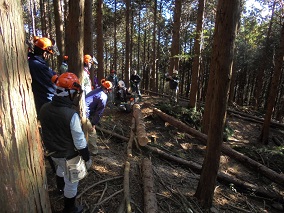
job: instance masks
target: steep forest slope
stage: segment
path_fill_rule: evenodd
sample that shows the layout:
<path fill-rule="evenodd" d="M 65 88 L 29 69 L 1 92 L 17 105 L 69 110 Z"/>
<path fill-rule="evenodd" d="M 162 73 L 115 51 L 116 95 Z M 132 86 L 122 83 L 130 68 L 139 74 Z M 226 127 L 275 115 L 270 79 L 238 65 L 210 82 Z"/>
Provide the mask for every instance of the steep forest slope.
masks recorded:
<path fill-rule="evenodd" d="M 161 153 L 180 159 L 195 165 L 202 165 L 206 147 L 199 139 L 181 131 L 153 113 L 153 108 L 165 106 L 165 98 L 144 95 L 143 100 L 140 104 L 146 131 L 150 142 L 145 148 L 133 144 L 133 155 L 128 159 L 130 163 L 129 180 L 129 188 L 131 208 L 131 212 L 144 212 L 145 203 L 143 193 L 143 171 L 142 167 L 143 159 L 151 159 L 154 181 L 154 187 L 159 213 L 170 213 L 207 212 L 198 205 L 194 195 L 199 179 L 199 172 L 182 162 L 177 162 L 164 157 Z M 116 137 L 98 129 L 99 141 L 99 152 L 94 158 L 94 163 L 87 177 L 79 183 L 78 201 L 86 206 L 86 212 L 114 213 L 123 212 L 124 195 L 123 190 L 125 185 L 124 181 L 127 143 L 130 134 L 132 119 L 132 113 L 121 112 L 115 107 L 107 107 L 99 128 L 114 133 Z M 269 192 L 271 196 L 264 196 L 252 190 L 218 179 L 216 186 L 213 204 L 210 212 L 283 212 L 283 200 L 274 197 L 284 197 L 284 188 L 273 182 L 256 171 L 223 154 L 220 161 L 220 172 L 235 178 L 239 181 L 253 186 L 260 187 Z M 276 146 L 273 142 L 272 137 L 284 138 L 284 131 L 279 129 L 271 129 L 271 144 L 266 148 L 258 145 L 257 140 L 260 133 L 261 124 L 242 119 L 241 117 L 228 114 L 227 125 L 229 129 L 225 144 L 261 163 L 279 173 L 283 173 L 284 169 L 283 162 L 283 146 Z M 60 211 L 63 207 L 63 197 L 56 193 L 54 176 L 47 162 L 47 170 L 50 198 L 54 213 Z M 156 153 L 155 149 L 161 151 Z"/>

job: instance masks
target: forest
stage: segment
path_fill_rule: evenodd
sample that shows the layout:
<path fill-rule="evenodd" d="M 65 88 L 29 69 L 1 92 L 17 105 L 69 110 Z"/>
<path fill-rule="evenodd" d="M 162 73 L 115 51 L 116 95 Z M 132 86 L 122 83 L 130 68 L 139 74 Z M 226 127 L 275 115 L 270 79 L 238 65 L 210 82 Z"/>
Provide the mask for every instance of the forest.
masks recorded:
<path fill-rule="evenodd" d="M 96 58 L 98 63 L 91 68 L 91 79 L 95 76 L 100 80 L 108 76 L 112 69 L 130 88 L 130 74 L 136 69 L 141 78 L 142 101 L 135 104 L 131 113 L 126 114 L 108 106 L 97 129 L 100 140 L 99 153 L 87 177 L 80 184 L 78 201 L 87 206 L 86 212 L 128 212 L 280 212 L 284 210 L 284 180 L 283 176 L 284 142 L 284 79 L 283 68 L 284 46 L 284 6 L 282 0 L 216 0 L 143 0 L 106 1 L 78 0 L 23 0 L 19 1 L 1 1 L 0 13 L 1 45 L 3 61 L 1 65 L 0 118 L 0 163 L 2 170 L 7 172 L 0 177 L 0 185 L 4 192 L 0 199 L 4 212 L 59 212 L 62 208 L 62 198 L 55 194 L 54 177 L 44 156 L 31 87 L 31 78 L 27 62 L 28 44 L 35 36 L 55 39 L 60 54 L 49 59 L 49 66 L 57 73 L 64 57 L 68 56 L 69 72 L 74 72 L 82 81 L 83 69 L 83 55 L 89 54 Z M 168 103 L 170 88 L 165 76 L 171 75 L 177 69 L 179 77 L 178 105 Z"/>

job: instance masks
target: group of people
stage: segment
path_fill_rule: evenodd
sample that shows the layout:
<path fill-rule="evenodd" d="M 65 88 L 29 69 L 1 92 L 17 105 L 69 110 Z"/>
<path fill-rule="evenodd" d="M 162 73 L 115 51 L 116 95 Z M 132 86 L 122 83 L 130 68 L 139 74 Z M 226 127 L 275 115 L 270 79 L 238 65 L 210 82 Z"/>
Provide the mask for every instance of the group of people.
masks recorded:
<path fill-rule="evenodd" d="M 41 127 L 42 139 L 45 147 L 48 151 L 53 162 L 56 166 L 56 180 L 58 192 L 63 193 L 64 197 L 64 207 L 63 212 L 83 212 L 83 207 L 75 204 L 79 179 L 75 179 L 76 174 L 83 178 L 82 172 L 91 167 L 92 163 L 91 154 L 88 147 L 88 143 L 83 132 L 80 117 L 78 113 L 75 109 L 78 105 L 83 92 L 86 92 L 85 104 L 86 102 L 86 113 L 92 126 L 89 131 L 93 132 L 102 115 L 107 99 L 107 94 L 112 90 L 112 83 L 103 79 L 100 87 L 91 90 L 88 84 L 81 85 L 77 76 L 68 69 L 62 70 L 62 74 L 58 76 L 48 65 L 48 59 L 54 54 L 58 53 L 55 43 L 50 39 L 45 37 L 37 38 L 33 40 L 33 50 L 28 53 L 28 60 L 32 81 L 32 88 L 37 114 Z M 75 172 L 65 165 L 68 162 L 72 162 L 79 166 Z M 89 57 L 84 57 L 84 66 L 93 63 Z M 65 57 L 66 66 L 69 58 Z"/>
<path fill-rule="evenodd" d="M 79 114 L 76 110 L 83 93 L 85 93 L 86 114 L 90 125 L 89 132 L 93 140 L 97 123 L 98 124 L 106 106 L 108 98 L 113 102 L 114 100 L 114 89 L 118 87 L 125 87 L 124 82 L 119 81 L 115 71 L 111 70 L 110 75 L 105 79 L 101 79 L 101 86 L 99 86 L 96 78 L 92 81 L 90 78 L 90 69 L 93 63 L 97 63 L 95 59 L 89 55 L 84 55 L 84 72 L 82 85 L 78 78 L 68 67 L 68 56 L 64 56 L 62 65 L 59 71 L 60 76 L 50 68 L 48 64 L 49 57 L 54 54 L 59 54 L 55 42 L 48 38 L 44 37 L 35 37 L 33 41 L 33 49 L 28 52 L 28 62 L 32 79 L 32 89 L 38 118 L 41 125 L 41 130 L 43 143 L 56 167 L 56 180 L 58 192 L 63 193 L 64 197 L 64 208 L 63 212 L 83 212 L 83 207 L 75 204 L 79 179 L 74 179 L 71 169 L 67 168 L 66 163 L 72 162 L 79 166 L 80 170 L 76 171 L 82 179 L 84 176 L 83 171 L 91 167 L 92 163 L 91 155 L 97 153 L 97 149 L 90 153 L 87 140 L 83 131 Z M 132 92 L 136 92 L 141 100 L 141 93 L 139 87 L 141 78 L 135 69 L 130 78 L 131 88 Z M 166 76 L 170 83 L 170 88 L 177 88 L 178 83 L 177 71 L 174 71 L 173 76 Z M 174 93 L 176 101 L 177 89 L 175 89 Z"/>

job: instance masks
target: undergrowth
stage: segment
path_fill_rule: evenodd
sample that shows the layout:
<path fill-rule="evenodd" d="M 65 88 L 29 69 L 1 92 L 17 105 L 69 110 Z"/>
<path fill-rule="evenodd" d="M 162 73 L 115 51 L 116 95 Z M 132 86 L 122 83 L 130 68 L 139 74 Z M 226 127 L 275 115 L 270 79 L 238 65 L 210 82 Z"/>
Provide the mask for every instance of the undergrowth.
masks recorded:
<path fill-rule="evenodd" d="M 201 131 L 202 114 L 204 109 L 202 108 L 199 110 L 187 108 L 179 105 L 173 105 L 169 103 L 168 103 L 161 102 L 156 104 L 157 109 L 158 108 L 165 113 L 177 119 L 191 127 L 197 129 L 195 130 Z M 225 126 L 223 136 L 223 138 L 226 142 L 228 139 L 228 137 L 232 136 L 234 132 L 232 128 L 226 123 Z"/>

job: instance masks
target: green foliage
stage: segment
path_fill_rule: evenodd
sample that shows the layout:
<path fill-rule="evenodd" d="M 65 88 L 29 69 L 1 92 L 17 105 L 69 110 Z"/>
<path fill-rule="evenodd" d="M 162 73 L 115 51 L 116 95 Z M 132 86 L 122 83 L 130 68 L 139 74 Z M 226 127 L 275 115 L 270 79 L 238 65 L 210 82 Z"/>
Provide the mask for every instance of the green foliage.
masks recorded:
<path fill-rule="evenodd" d="M 235 149 L 235 150 L 241 153 L 262 164 L 275 171 L 279 173 L 283 173 L 284 171 L 284 163 L 283 165 L 284 159 L 284 146 L 275 147 L 275 146 L 255 147 L 254 145 L 253 147 L 249 146 L 238 146 L 233 148 Z"/>
<path fill-rule="evenodd" d="M 174 106 L 168 103 L 160 102 L 162 103 L 159 103 L 155 106 L 158 108 L 162 111 L 178 119 L 182 122 L 185 123 L 190 126 L 195 128 L 196 129 L 200 130 L 201 128 L 201 121 L 202 113 L 199 111 L 195 111 L 197 110 L 187 108 L 177 105 Z"/>
<path fill-rule="evenodd" d="M 201 125 L 203 109 L 202 107 L 198 112 L 196 109 L 186 108 L 179 105 L 172 105 L 168 103 L 162 102 L 156 104 L 157 109 L 158 108 L 165 113 L 172 116 L 191 127 L 196 129 L 197 130 L 201 131 Z M 223 135 L 223 139 L 227 142 L 228 138 L 234 134 L 234 131 L 226 122 Z"/>

